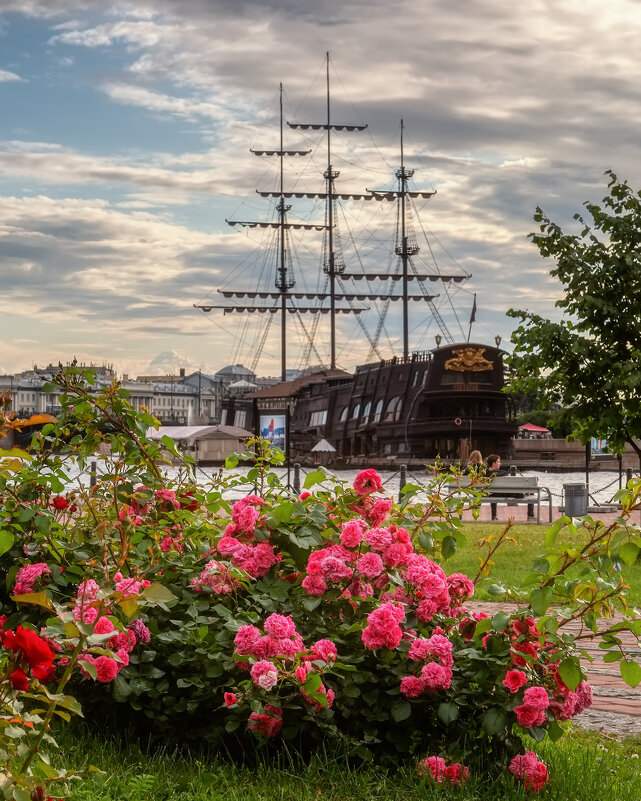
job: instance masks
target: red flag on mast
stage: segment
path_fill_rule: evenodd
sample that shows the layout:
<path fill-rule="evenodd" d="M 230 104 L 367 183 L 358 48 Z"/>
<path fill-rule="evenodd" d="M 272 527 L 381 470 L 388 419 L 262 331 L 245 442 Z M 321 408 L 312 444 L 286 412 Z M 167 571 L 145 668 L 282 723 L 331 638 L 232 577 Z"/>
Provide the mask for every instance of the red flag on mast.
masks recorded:
<path fill-rule="evenodd" d="M 474 297 L 473 305 L 470 317 L 469 324 L 470 325 L 476 321 L 476 313 L 477 309 L 476 298 L 476 294 L 475 292 Z"/>

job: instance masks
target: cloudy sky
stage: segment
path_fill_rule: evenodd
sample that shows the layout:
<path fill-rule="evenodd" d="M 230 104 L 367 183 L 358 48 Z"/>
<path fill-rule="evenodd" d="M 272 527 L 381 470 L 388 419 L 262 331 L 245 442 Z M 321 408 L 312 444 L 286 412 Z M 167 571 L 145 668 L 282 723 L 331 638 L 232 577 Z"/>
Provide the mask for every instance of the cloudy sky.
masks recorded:
<path fill-rule="evenodd" d="M 606 168 L 641 188 L 641 127 L 640 76 L 641 7 L 636 0 L 485 0 L 314 0 L 121 0 L 0 0 L 0 272 L 3 290 L 0 323 L 0 372 L 77 358 L 133 374 L 184 367 L 212 371 L 237 360 L 263 374 L 279 374 L 278 316 L 205 314 L 193 305 L 222 303 L 218 289 L 271 288 L 275 278 L 261 230 L 229 227 L 224 220 L 273 220 L 274 205 L 254 192 L 277 187 L 277 162 L 250 154 L 250 148 L 278 148 L 279 82 L 283 82 L 284 119 L 321 123 L 325 116 L 325 53 L 329 50 L 333 122 L 368 124 L 366 132 L 335 135 L 333 160 L 343 192 L 394 187 L 403 118 L 406 166 L 415 170 L 412 187 L 438 191 L 417 209 L 418 269 L 472 277 L 458 284 L 428 284 L 440 296 L 412 310 L 410 347 L 431 348 L 438 326 L 426 313 L 435 308 L 455 340 L 466 337 L 475 293 L 478 309 L 471 339 L 490 343 L 498 333 L 507 341 L 513 323 L 504 313 L 511 306 L 553 315 L 558 289 L 528 238 L 537 204 L 566 227 L 583 202 L 604 197 Z M 388 204 L 344 203 L 339 213 L 340 237 L 348 272 L 393 266 L 395 214 Z M 340 318 L 337 359 L 346 369 L 365 359 L 391 356 L 400 348 L 397 303 L 379 326 L 380 303 L 367 301 L 368 313 Z M 284 146 L 311 150 L 311 155 L 285 164 L 286 188 L 321 190 L 325 155 L 319 134 L 286 130 Z M 327 321 L 290 315 L 290 367 L 328 360 Z M 322 288 L 322 243 L 317 234 L 297 234 L 291 244 L 297 289 Z M 293 200 L 289 219 L 322 222 L 323 208 Z"/>

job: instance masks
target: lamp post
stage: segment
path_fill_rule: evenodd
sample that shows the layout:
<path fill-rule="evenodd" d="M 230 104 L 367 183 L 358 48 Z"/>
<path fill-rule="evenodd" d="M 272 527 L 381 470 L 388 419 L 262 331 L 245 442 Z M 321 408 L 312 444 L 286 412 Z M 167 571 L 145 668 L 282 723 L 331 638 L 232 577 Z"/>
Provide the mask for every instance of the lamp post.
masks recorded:
<path fill-rule="evenodd" d="M 501 343 L 502 339 L 500 335 L 496 335 L 495 338 L 496 347 L 499 348 Z"/>
<path fill-rule="evenodd" d="M 442 336 L 440 334 L 436 334 L 435 337 L 436 346 L 439 348 L 442 340 Z"/>

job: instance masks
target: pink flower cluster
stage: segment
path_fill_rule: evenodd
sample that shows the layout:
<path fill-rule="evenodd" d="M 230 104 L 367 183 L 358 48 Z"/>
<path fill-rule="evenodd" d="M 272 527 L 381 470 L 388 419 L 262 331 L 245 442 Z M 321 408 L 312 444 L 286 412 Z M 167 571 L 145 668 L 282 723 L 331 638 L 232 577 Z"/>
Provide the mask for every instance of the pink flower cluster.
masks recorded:
<path fill-rule="evenodd" d="M 527 750 L 525 754 L 515 756 L 511 761 L 509 767 L 510 772 L 519 780 L 524 782 L 527 790 L 534 791 L 538 791 L 542 789 L 549 780 L 549 776 L 546 765 L 542 762 L 538 760 L 537 756 L 533 751 Z"/>
<path fill-rule="evenodd" d="M 305 577 L 302 582 L 303 587 L 309 595 L 323 595 L 330 584 L 345 583 L 343 598 L 366 598 L 374 594 L 374 587 L 385 587 L 388 583 L 387 569 L 406 565 L 413 554 L 413 547 L 407 530 L 396 526 L 385 528 L 368 528 L 365 520 L 355 519 L 343 524 L 340 536 L 341 544 L 333 544 L 312 552 L 308 560 Z M 363 551 L 364 544 L 370 550 Z"/>
<path fill-rule="evenodd" d="M 403 605 L 388 602 L 383 604 L 369 614 L 367 618 L 367 624 L 361 635 L 362 641 L 367 648 L 374 650 L 384 647 L 393 649 L 398 646 L 403 636 L 403 632 L 399 624 L 405 617 L 405 609 Z"/>
<path fill-rule="evenodd" d="M 257 542 L 253 536 L 256 527 L 260 522 L 260 506 L 266 503 L 261 497 L 253 495 L 249 495 L 235 503 L 232 508 L 232 522 L 226 529 L 216 547 L 219 554 L 224 557 L 230 559 L 233 565 L 243 570 L 254 578 L 259 578 L 266 574 L 273 565 L 282 560 L 282 554 L 276 552 L 274 547 L 265 541 Z"/>
<path fill-rule="evenodd" d="M 558 666 L 555 664 L 549 667 L 555 683 L 553 695 L 550 701 L 550 711 L 553 713 L 557 720 L 566 721 L 572 717 L 579 714 L 592 705 L 593 701 L 592 689 L 589 683 L 585 680 L 581 681 L 574 691 L 569 690 L 563 682 L 558 674 Z"/>
<path fill-rule="evenodd" d="M 33 592 L 35 586 L 39 579 L 44 575 L 50 575 L 51 571 L 46 563 L 38 563 L 36 564 L 28 564 L 21 567 L 16 574 L 15 584 L 13 590 L 13 595 L 20 595 Z"/>
<path fill-rule="evenodd" d="M 283 723 L 282 719 L 283 715 L 282 709 L 269 704 L 264 704 L 265 713 L 258 713 L 252 712 L 249 718 L 248 730 L 266 737 L 276 737 L 282 728 Z"/>
<path fill-rule="evenodd" d="M 543 686 L 533 686 L 528 688 L 524 691 L 522 704 L 514 708 L 518 723 L 525 728 L 529 728 L 542 725 L 546 719 L 545 710 L 549 707 L 550 703 L 547 691 Z"/>
<path fill-rule="evenodd" d="M 300 693 L 317 711 L 330 707 L 335 699 L 333 689 L 328 689 L 321 683 L 310 696 L 304 686 L 310 674 L 323 671 L 336 660 L 337 652 L 335 644 L 327 639 L 317 640 L 310 649 L 306 647 L 291 617 L 274 613 L 265 620 L 263 633 L 253 625 L 240 626 L 234 640 L 237 656 L 249 656 L 254 663 L 237 660 L 240 669 L 249 669 L 253 684 L 268 693 L 276 687 L 281 678 L 286 678 L 298 684 Z M 255 717 L 252 713 L 249 728 L 265 736 L 275 736 L 282 726 L 272 723 L 273 715 Z M 225 704 L 229 707 L 238 703 L 238 696 L 234 693 L 225 693 Z M 282 710 L 276 717 L 282 722 Z"/>
<path fill-rule="evenodd" d="M 133 577 L 124 578 L 122 573 L 118 572 L 114 575 L 115 589 L 117 592 L 121 593 L 124 598 L 140 595 L 143 590 L 151 584 L 151 581 L 137 579 Z"/>
<path fill-rule="evenodd" d="M 91 624 L 105 611 L 103 602 L 98 598 L 100 588 L 96 581 L 91 579 L 81 582 L 78 586 L 77 596 L 74 603 L 73 612 L 75 619 Z M 114 589 L 124 598 L 140 595 L 143 590 L 150 585 L 150 581 L 133 578 L 125 578 L 118 571 L 114 576 Z"/>
<path fill-rule="evenodd" d="M 436 691 L 448 689 L 451 685 L 453 660 L 451 641 L 441 633 L 434 633 L 429 639 L 415 638 L 408 653 L 408 659 L 423 663 L 420 676 L 412 675 L 403 677 L 401 681 L 401 693 L 408 698 L 415 698 L 419 696 L 426 690 Z"/>
<path fill-rule="evenodd" d="M 440 783 L 447 782 L 453 785 L 464 784 L 470 776 L 469 768 L 459 763 L 452 763 L 448 765 L 443 757 L 431 756 L 419 761 L 418 770 L 419 775 L 426 775 L 433 781 Z"/>
<path fill-rule="evenodd" d="M 204 587 L 209 587 L 214 594 L 227 594 L 238 588 L 241 584 L 240 578 L 233 575 L 227 565 L 215 560 L 210 560 L 205 566 L 200 575 L 191 579 L 190 585 L 193 590 L 197 592 L 202 592 Z"/>
<path fill-rule="evenodd" d="M 96 620 L 94 628 L 94 634 L 114 634 L 106 641 L 106 647 L 113 651 L 116 658 L 103 655 L 95 657 L 88 653 L 81 654 L 78 658 L 79 666 L 82 674 L 89 677 L 89 673 L 83 668 L 83 663 L 91 664 L 96 668 L 96 680 L 103 683 L 111 682 L 123 667 L 129 664 L 129 655 L 137 643 L 136 633 L 131 628 L 124 631 L 118 631 L 111 620 L 105 615 Z M 145 630 L 149 633 L 145 625 Z"/>

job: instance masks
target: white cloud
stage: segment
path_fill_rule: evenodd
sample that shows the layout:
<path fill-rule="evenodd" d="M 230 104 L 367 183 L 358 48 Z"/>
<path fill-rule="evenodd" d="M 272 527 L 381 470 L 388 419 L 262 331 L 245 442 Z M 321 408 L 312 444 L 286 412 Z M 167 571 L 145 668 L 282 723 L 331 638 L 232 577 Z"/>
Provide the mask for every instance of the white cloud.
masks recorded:
<path fill-rule="evenodd" d="M 21 82 L 25 80 L 18 75 L 16 73 L 4 70 L 0 70 L 0 83 L 5 82 Z"/>

